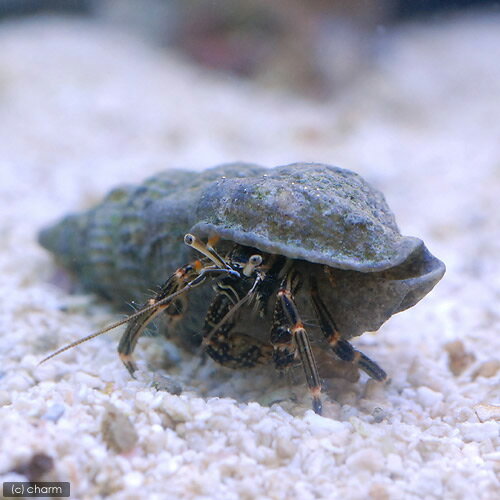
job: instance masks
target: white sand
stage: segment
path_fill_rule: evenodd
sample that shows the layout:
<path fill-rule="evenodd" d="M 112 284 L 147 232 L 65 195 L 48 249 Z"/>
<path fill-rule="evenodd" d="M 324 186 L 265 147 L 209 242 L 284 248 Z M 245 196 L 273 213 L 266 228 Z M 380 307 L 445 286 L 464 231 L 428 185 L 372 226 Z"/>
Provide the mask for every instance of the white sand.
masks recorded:
<path fill-rule="evenodd" d="M 122 34 L 70 20 L 3 23 L 0 27 L 0 287 L 1 291 L 0 468 L 4 481 L 23 477 L 9 472 L 40 451 L 54 457 L 56 467 L 43 478 L 71 482 L 73 498 L 235 498 L 464 499 L 495 499 L 500 491 L 499 384 L 500 323 L 500 17 L 469 17 L 436 26 L 413 26 L 385 36 L 385 47 L 375 68 L 362 81 L 328 103 L 314 104 L 293 96 L 279 95 L 210 74 Z M 299 374 L 293 390 L 266 370 L 241 374 L 219 370 L 210 363 L 189 381 L 197 360 L 171 349 L 172 368 L 169 373 L 185 385 L 181 397 L 153 389 L 149 384 L 160 363 L 162 345 L 154 339 L 141 339 L 138 350 L 141 369 L 139 380 L 132 381 L 116 356 L 117 333 L 99 338 L 38 368 L 36 363 L 48 352 L 117 318 L 115 312 L 93 295 L 70 295 L 51 257 L 38 247 L 34 237 L 41 226 L 69 211 L 88 207 L 115 184 L 136 181 L 168 167 L 201 168 L 233 160 L 246 160 L 271 166 L 296 161 L 323 161 L 356 170 L 385 193 L 404 233 L 422 237 L 433 253 L 446 262 L 449 271 L 434 291 L 414 308 L 391 319 L 376 335 L 364 334 L 355 344 L 381 364 L 393 378 L 390 386 L 380 387 L 363 377 L 355 384 L 333 379 L 325 391 L 324 417 L 315 416 Z M 452 369 L 463 360 L 464 371 L 456 376 L 450 371 L 449 342 L 460 340 Z"/>

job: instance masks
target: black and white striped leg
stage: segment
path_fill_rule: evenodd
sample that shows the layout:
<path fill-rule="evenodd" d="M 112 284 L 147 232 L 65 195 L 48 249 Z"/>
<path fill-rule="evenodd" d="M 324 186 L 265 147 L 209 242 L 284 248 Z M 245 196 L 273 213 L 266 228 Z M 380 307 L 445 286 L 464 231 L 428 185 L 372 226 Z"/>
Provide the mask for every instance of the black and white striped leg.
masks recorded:
<path fill-rule="evenodd" d="M 308 387 L 313 399 L 313 409 L 318 414 L 322 413 L 321 390 L 321 383 L 308 336 L 297 309 L 292 292 L 292 273 L 290 273 L 283 282 L 278 292 L 271 334 L 271 340 L 274 350 L 274 361 L 277 368 L 281 369 L 291 364 L 295 358 L 299 359 L 303 367 Z"/>
<path fill-rule="evenodd" d="M 311 296 L 315 311 L 319 321 L 321 328 L 326 339 L 333 351 L 341 360 L 351 362 L 357 365 L 372 378 L 378 381 L 385 381 L 387 378 L 387 374 L 378 364 L 356 349 L 346 340 L 342 338 L 330 313 L 326 307 L 319 294 L 316 282 L 311 279 Z"/>

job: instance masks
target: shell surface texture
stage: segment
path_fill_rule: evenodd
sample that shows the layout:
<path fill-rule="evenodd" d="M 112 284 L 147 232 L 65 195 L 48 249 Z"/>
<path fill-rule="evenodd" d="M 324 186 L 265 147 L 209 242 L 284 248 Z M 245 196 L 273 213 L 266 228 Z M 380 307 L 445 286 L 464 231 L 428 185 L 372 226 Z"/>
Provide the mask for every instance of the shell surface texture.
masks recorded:
<path fill-rule="evenodd" d="M 387 379 L 383 368 L 352 346 L 348 339 L 377 329 L 394 314 L 413 306 L 433 288 L 446 271 L 443 263 L 432 255 L 419 238 L 402 236 L 383 195 L 352 171 L 322 164 L 298 163 L 271 169 L 249 164 L 233 163 L 198 172 L 171 170 L 158 174 L 138 186 L 124 186 L 111 191 L 101 203 L 89 211 L 68 216 L 39 234 L 40 244 L 55 254 L 58 261 L 78 276 L 85 288 L 120 303 L 140 301 L 143 307 L 125 319 L 57 351 L 45 359 L 122 324 L 127 325 L 118 347 L 119 355 L 132 376 L 136 368 L 132 356 L 137 340 L 151 321 L 161 314 L 164 333 L 189 349 L 201 344 L 208 355 L 219 364 L 236 370 L 271 363 L 281 372 L 300 363 L 313 400 L 313 411 L 321 413 L 321 378 L 314 358 L 328 351 L 379 381 Z M 148 289 L 160 290 L 148 297 Z M 302 318 L 313 319 L 306 326 Z"/>

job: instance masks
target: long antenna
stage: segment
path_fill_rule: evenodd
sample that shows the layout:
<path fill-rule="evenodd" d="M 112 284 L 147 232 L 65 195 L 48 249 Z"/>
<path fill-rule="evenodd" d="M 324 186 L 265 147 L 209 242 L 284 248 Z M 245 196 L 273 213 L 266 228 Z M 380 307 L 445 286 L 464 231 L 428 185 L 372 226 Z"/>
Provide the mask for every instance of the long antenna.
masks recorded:
<path fill-rule="evenodd" d="M 146 313 L 164 305 L 193 286 L 198 278 L 205 275 L 201 274 L 189 283 L 183 288 L 149 305 L 144 307 L 135 313 L 124 318 L 102 329 L 63 347 L 41 360 L 38 364 L 39 365 L 56 356 L 80 344 L 110 331 Z"/>

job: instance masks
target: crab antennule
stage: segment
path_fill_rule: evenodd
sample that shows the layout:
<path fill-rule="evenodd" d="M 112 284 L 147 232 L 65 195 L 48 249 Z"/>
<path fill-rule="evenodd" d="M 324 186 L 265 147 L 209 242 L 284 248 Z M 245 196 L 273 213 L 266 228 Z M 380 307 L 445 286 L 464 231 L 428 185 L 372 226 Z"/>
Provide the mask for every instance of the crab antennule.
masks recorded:
<path fill-rule="evenodd" d="M 217 244 L 220 240 L 221 239 L 220 236 L 216 235 L 214 235 L 209 238 L 207 242 L 207 248 L 209 248 L 209 250 L 214 251 L 214 249 Z"/>
<path fill-rule="evenodd" d="M 207 249 L 221 261 L 225 263 L 226 267 L 229 267 L 224 258 L 220 256 L 220 255 L 215 249 L 215 245 L 219 242 L 221 238 L 216 235 L 209 238 L 206 245 Z"/>
<path fill-rule="evenodd" d="M 204 347 L 209 344 L 212 337 L 221 327 L 224 324 L 251 298 L 257 287 L 262 280 L 262 279 L 259 275 L 254 282 L 252 286 L 245 296 L 243 297 L 237 302 L 234 305 L 226 314 L 210 331 L 205 337 L 202 342 L 202 346 Z"/>

